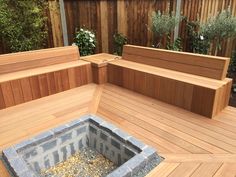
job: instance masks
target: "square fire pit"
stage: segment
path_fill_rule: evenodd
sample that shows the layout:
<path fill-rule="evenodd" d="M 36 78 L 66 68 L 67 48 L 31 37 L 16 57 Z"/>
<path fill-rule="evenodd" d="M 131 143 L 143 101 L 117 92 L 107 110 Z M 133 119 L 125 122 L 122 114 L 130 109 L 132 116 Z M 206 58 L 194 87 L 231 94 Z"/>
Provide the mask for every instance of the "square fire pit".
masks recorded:
<path fill-rule="evenodd" d="M 118 128 L 111 124 L 94 115 L 85 115 L 79 119 L 45 132 L 31 139 L 25 141 L 3 150 L 3 157 L 13 174 L 18 177 L 31 177 L 50 176 L 50 174 L 43 175 L 42 171 L 47 171 L 47 169 L 55 169 L 61 163 L 65 163 L 69 158 L 71 162 L 76 162 L 76 168 L 81 165 L 76 160 L 80 156 L 79 152 L 84 152 L 91 156 L 91 154 L 98 154 L 107 164 L 114 164 L 112 169 L 100 174 L 101 176 L 114 177 L 129 177 L 144 176 L 152 169 L 159 164 L 162 159 L 156 152 L 156 150 L 144 144 L 135 138 L 127 134 Z M 79 174 L 75 176 L 81 176 L 77 169 L 73 169 Z M 94 165 L 89 161 L 88 167 L 89 167 Z M 87 167 L 83 167 L 82 173 Z M 89 151 L 85 150 L 83 150 L 89 147 Z"/>

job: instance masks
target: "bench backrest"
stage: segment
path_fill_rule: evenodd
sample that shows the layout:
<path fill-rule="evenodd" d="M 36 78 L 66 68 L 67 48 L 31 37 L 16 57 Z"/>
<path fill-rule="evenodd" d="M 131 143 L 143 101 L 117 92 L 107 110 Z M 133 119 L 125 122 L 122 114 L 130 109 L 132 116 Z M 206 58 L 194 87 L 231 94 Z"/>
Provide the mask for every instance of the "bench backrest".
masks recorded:
<path fill-rule="evenodd" d="M 77 46 L 68 46 L 66 47 L 61 47 L 46 49 L 30 51 L 15 53 L 10 54 L 0 55 L 0 74 L 3 74 L 18 71 L 29 69 L 57 64 L 69 62 L 76 61 L 79 59 L 79 51 Z"/>
<path fill-rule="evenodd" d="M 140 63 L 154 66 L 162 68 L 169 69 L 186 73 L 202 76 L 215 79 L 222 80 L 226 77 L 227 71 L 229 64 L 230 60 L 229 58 L 212 56 L 205 55 L 174 51 L 159 49 L 145 47 L 130 45 L 125 45 L 123 51 L 122 59 L 123 59 Z"/>

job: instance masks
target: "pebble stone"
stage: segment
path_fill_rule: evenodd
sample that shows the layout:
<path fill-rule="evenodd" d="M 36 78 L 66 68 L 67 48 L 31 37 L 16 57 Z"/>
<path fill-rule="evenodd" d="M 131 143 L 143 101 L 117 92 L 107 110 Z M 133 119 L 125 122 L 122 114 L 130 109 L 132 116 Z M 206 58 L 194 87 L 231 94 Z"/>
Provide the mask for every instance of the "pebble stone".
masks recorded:
<path fill-rule="evenodd" d="M 57 164 L 57 165 L 48 169 L 45 169 L 41 171 L 41 175 L 44 177 L 78 177 L 76 176 L 83 177 L 104 177 L 107 175 L 116 168 L 117 168 L 115 164 L 96 151 L 91 149 L 92 148 L 83 148 L 82 150 L 68 158 L 67 160 Z"/>

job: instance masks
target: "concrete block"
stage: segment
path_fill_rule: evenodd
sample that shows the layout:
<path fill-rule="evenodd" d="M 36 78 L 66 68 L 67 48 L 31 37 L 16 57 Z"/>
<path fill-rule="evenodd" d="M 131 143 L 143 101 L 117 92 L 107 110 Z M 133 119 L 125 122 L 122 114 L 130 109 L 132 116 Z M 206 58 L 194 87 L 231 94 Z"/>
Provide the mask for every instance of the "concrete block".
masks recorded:
<path fill-rule="evenodd" d="M 116 169 L 112 172 L 105 177 L 131 177 L 131 169 L 130 169 L 126 166 L 123 165 L 121 166 L 120 167 Z"/>
<path fill-rule="evenodd" d="M 146 146 L 141 153 L 141 154 L 147 158 L 148 160 L 152 160 L 152 159 L 157 157 L 156 149 L 153 148 L 149 146 Z"/>
<path fill-rule="evenodd" d="M 47 151 L 54 148 L 55 146 L 56 148 L 57 143 L 57 139 L 55 139 L 55 140 L 47 142 L 41 145 L 41 146 L 43 149 L 45 153 Z"/>
<path fill-rule="evenodd" d="M 128 134 L 119 129 L 115 129 L 113 132 L 113 136 L 120 140 L 121 141 L 125 143 L 125 141 L 129 139 L 130 138 L 132 137 Z"/>
<path fill-rule="evenodd" d="M 57 135 L 63 133 L 69 130 L 70 129 L 68 125 L 66 124 L 64 125 L 62 125 L 51 130 L 55 133 L 53 134 Z"/>
<path fill-rule="evenodd" d="M 27 170 L 29 171 L 26 171 L 20 174 L 19 177 L 37 177 L 34 172 Z"/>
<path fill-rule="evenodd" d="M 143 155 L 139 154 L 136 155 L 122 165 L 125 165 L 129 167 L 127 168 L 130 168 L 132 172 L 132 175 L 136 174 L 138 171 L 144 167 L 145 167 L 146 163 L 146 159 Z"/>
<path fill-rule="evenodd" d="M 19 175 L 26 171 L 28 171 L 28 167 L 25 161 L 24 161 L 20 158 L 19 157 L 14 159 L 13 159 L 9 161 L 11 169 L 13 169 L 14 173 L 16 176 L 21 176 Z"/>
<path fill-rule="evenodd" d="M 35 145 L 35 140 L 33 139 L 27 139 L 29 140 L 25 140 L 15 145 L 14 147 L 18 153 L 19 152 L 22 151 L 30 147 Z"/>
<path fill-rule="evenodd" d="M 45 132 L 44 132 L 34 137 L 34 140 L 35 144 L 40 144 L 53 138 L 54 134 L 52 131 L 47 131 Z"/>
<path fill-rule="evenodd" d="M 3 150 L 3 156 L 5 160 L 9 161 L 18 157 L 18 155 L 15 148 L 11 147 L 8 148 Z"/>
<path fill-rule="evenodd" d="M 142 150 L 146 145 L 140 141 L 133 137 L 129 137 L 131 138 L 128 138 L 127 143 L 128 141 L 128 145 L 130 145 L 139 152 L 143 151 Z"/>

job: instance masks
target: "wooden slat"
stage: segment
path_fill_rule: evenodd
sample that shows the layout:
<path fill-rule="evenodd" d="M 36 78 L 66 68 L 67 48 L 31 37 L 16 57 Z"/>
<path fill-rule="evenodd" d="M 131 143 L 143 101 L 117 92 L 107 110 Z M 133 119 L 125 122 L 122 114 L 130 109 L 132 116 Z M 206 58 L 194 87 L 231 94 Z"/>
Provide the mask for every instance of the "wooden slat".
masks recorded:
<path fill-rule="evenodd" d="M 108 40 L 109 42 L 108 35 L 109 35 L 108 30 L 108 2 L 106 1 L 100 1 L 101 22 L 101 32 L 102 52 L 104 52 L 108 53 Z"/>
<path fill-rule="evenodd" d="M 21 83 L 20 83 L 22 90 L 24 101 L 24 102 L 31 101 L 33 99 L 32 94 L 31 86 L 30 83 L 29 78 L 25 78 L 20 80 Z"/>
<path fill-rule="evenodd" d="M 149 65 L 173 70 L 187 73 L 202 76 L 221 80 L 225 78 L 229 64 L 230 59 L 228 58 L 208 56 L 204 55 L 187 53 L 173 51 L 167 50 L 157 49 L 144 47 L 131 45 L 125 45 L 124 50 L 122 56 L 123 59 L 137 62 Z"/>
<path fill-rule="evenodd" d="M 21 84 L 19 80 L 13 80 L 15 81 L 11 81 L 11 86 L 14 99 L 15 104 L 19 104 L 24 102 L 23 92 L 22 89 Z"/>
<path fill-rule="evenodd" d="M 11 83 L 9 82 L 3 82 L 2 84 L 1 82 L 1 86 L 2 94 L 4 99 L 5 105 L 5 107 L 9 107 L 15 105 L 14 97 L 13 95 L 13 91 L 11 85 Z"/>
<path fill-rule="evenodd" d="M 79 59 L 79 55 L 78 48 L 75 46 L 70 46 L 66 47 L 62 47 L 49 49 L 45 49 L 32 51 L 16 53 L 3 55 L 0 56 L 0 74 L 8 73 L 12 72 L 40 67 L 69 62 L 76 61 Z"/>
<path fill-rule="evenodd" d="M 49 73 L 45 74 L 47 75 L 47 82 L 50 96 L 51 95 L 57 93 L 56 87 L 56 83 L 54 75 L 54 72 Z"/>
<path fill-rule="evenodd" d="M 116 85 L 124 87 L 145 95 L 152 97 L 170 104 L 175 105 L 201 115 L 211 118 L 215 116 L 227 106 L 228 101 L 230 97 L 229 93 L 232 82 L 232 80 L 227 78 L 222 81 L 217 80 L 178 72 L 137 63 L 129 61 L 121 60 L 117 60 L 109 62 L 108 67 L 108 82 Z"/>
<path fill-rule="evenodd" d="M 180 166 L 180 163 L 169 163 L 163 162 L 159 165 L 158 166 L 158 167 L 151 171 L 146 177 L 156 177 L 157 175 L 161 177 L 166 177 L 174 170 L 178 167 L 179 164 Z"/>
<path fill-rule="evenodd" d="M 130 61 L 122 60 L 117 60 L 109 62 L 109 65 L 113 65 L 118 66 L 123 68 L 127 68 L 139 71 L 150 74 L 157 75 L 161 77 L 163 77 L 171 79 L 180 80 L 187 83 L 194 84 L 214 89 L 218 88 L 229 81 L 228 79 L 224 79 L 223 81 L 212 79 L 200 76 L 193 75 L 167 69 L 151 66 Z"/>
<path fill-rule="evenodd" d="M 29 78 L 31 87 L 32 94 L 32 98 L 35 99 L 37 99 L 41 97 L 40 91 L 39 87 L 40 89 L 38 77 L 37 76 L 33 76 Z"/>
<path fill-rule="evenodd" d="M 144 142 L 156 148 L 158 153 L 165 159 L 147 175 L 148 177 L 163 176 L 214 176 L 236 176 L 235 165 L 236 163 L 235 152 L 225 152 L 229 147 L 236 148 L 235 139 L 236 141 L 236 133 L 235 129 L 236 123 L 234 116 L 236 112 L 234 108 L 228 107 L 221 113 L 217 119 L 208 119 L 171 105 L 166 104 L 151 98 L 114 85 L 108 84 L 99 86 L 94 84 L 84 86 L 66 91 L 26 103 L 0 110 L 0 149 L 10 146 L 27 138 L 34 136 L 39 133 L 65 123 L 89 112 L 96 114 Z M 0 172 L 6 171 L 5 167 L 1 168 L 0 162 Z"/>
<path fill-rule="evenodd" d="M 89 109 L 90 112 L 94 114 L 98 113 L 97 112 L 100 101 L 101 96 L 103 91 L 103 85 L 98 85 L 100 86 L 97 86 L 95 93 L 94 91 L 93 99 L 90 104 Z"/>
<path fill-rule="evenodd" d="M 230 177 L 235 177 L 236 175 L 236 164 L 234 163 L 224 163 L 221 167 L 214 175 L 214 177 L 227 177 L 225 176 Z"/>
<path fill-rule="evenodd" d="M 1 101 L 0 108 L 1 109 L 29 101 L 50 95 L 83 85 L 85 85 L 92 82 L 92 76 L 91 65 L 86 62 L 82 64 L 82 65 L 75 64 L 73 69 L 73 65 L 66 69 L 58 70 L 60 67 L 56 69 L 57 71 L 54 72 L 56 64 L 53 68 L 50 67 L 52 70 L 42 68 L 41 74 L 43 70 L 47 72 L 45 73 L 34 76 L 29 71 L 28 76 L 26 70 L 23 75 L 28 77 L 18 79 L 7 82 L 0 82 L 1 90 L 0 94 L 0 98 L 3 97 Z M 41 68 L 37 68 L 35 74 Z M 15 73 L 15 74 L 17 78 L 17 73 Z"/>
<path fill-rule="evenodd" d="M 2 92 L 2 88 L 0 86 L 0 106 L 1 108 L 5 108 L 6 107 L 5 104 L 4 97 Z"/>
<path fill-rule="evenodd" d="M 218 163 L 223 162 L 232 163 L 236 163 L 236 154 L 172 154 L 167 154 L 161 153 L 162 156 L 165 157 L 165 162 L 178 162 L 180 163 L 185 162 L 185 163 L 189 162 L 206 163 Z"/>
<path fill-rule="evenodd" d="M 50 0 L 48 2 L 50 18 L 52 30 L 53 42 L 53 46 L 55 47 L 59 47 L 64 45 L 63 40 L 62 27 L 60 13 L 60 6 L 58 1 L 54 1 Z"/>
<path fill-rule="evenodd" d="M 202 163 L 197 170 L 195 170 L 193 174 L 192 173 L 191 177 L 212 177 L 215 173 L 221 166 L 223 164 L 219 163 Z"/>
<path fill-rule="evenodd" d="M 104 51 L 108 43 L 109 52 L 113 54 L 114 48 L 113 35 L 117 32 L 123 33 L 128 37 L 130 45 L 131 44 L 146 46 L 151 46 L 155 44 L 156 36 L 153 34 L 151 29 L 152 25 L 152 13 L 159 10 L 162 12 L 171 13 L 172 11 L 176 12 L 176 0 L 167 0 L 159 2 L 155 1 L 141 0 L 137 1 L 119 0 L 107 1 L 107 4 L 101 12 L 101 4 L 104 0 L 96 1 L 92 0 L 86 1 L 64 1 L 68 33 L 69 43 L 70 44 L 74 43 L 75 29 L 81 27 L 85 27 L 96 32 L 96 34 L 98 41 L 98 52 Z M 180 8 L 181 13 L 187 20 L 194 21 L 198 20 L 202 23 L 205 23 L 209 17 L 215 16 L 217 12 L 226 9 L 230 6 L 233 16 L 236 16 L 236 5 L 235 0 L 191 0 L 193 1 L 186 0 L 182 0 Z M 48 47 L 53 47 L 60 46 L 63 41 L 60 16 L 58 7 L 59 5 L 58 1 L 50 0 L 47 15 L 49 17 L 48 22 L 49 35 L 48 36 Z M 183 47 L 183 51 L 189 51 L 190 47 L 189 43 L 191 42 L 187 34 L 186 25 L 185 21 L 180 24 L 179 36 L 182 38 Z M 217 55 L 230 57 L 233 49 L 231 40 L 222 43 L 222 51 Z M 108 39 L 101 42 L 103 38 L 100 36 L 104 35 L 101 29 L 103 24 L 102 19 L 104 19 L 104 11 L 106 11 L 108 29 L 107 36 L 108 34 Z M 0 49 L 0 53 L 5 53 L 9 52 L 6 47 L 6 45 L 1 42 Z"/>
<path fill-rule="evenodd" d="M 159 115 L 162 112 L 168 114 L 170 114 L 169 110 L 172 110 L 171 114 L 175 115 L 175 117 L 180 118 L 186 121 L 199 126 L 200 127 L 204 127 L 205 129 L 209 129 L 225 135 L 230 138 L 235 136 L 236 130 L 233 123 L 231 123 L 231 125 L 226 124 L 225 121 L 226 111 L 234 115 L 236 112 L 233 107 L 229 107 L 229 106 L 224 110 L 217 117 L 216 115 L 216 119 L 209 120 L 202 116 L 194 114 L 190 112 L 183 109 L 178 108 L 169 104 L 159 101 L 155 99 L 151 99 L 151 97 L 148 101 L 145 96 L 138 94 L 126 89 L 122 89 L 122 90 L 118 87 L 114 85 L 108 84 L 106 84 L 106 90 L 110 89 L 109 90 L 114 96 L 117 94 L 123 98 L 129 98 L 129 103 L 131 99 L 132 100 L 136 103 L 142 103 L 142 107 L 146 104 L 145 108 L 149 108 L 149 111 Z M 156 113 L 157 110 L 162 110 L 157 112 Z M 179 120 L 179 118 L 177 122 L 181 121 Z M 173 119 L 173 117 L 169 119 Z"/>
<path fill-rule="evenodd" d="M 1 74 L 0 77 L 0 82 L 2 82 L 19 79 L 24 78 L 30 76 L 34 76 L 46 73 L 57 71 L 61 70 L 75 67 L 89 64 L 89 63 L 85 61 L 79 60 L 80 61 L 69 62 L 61 64 L 52 65 L 50 66 L 42 67 L 31 69 L 15 72 L 5 74 Z"/>
<path fill-rule="evenodd" d="M 91 62 L 92 66 L 101 67 L 107 65 L 107 63 L 116 59 L 117 59 L 121 58 L 118 56 L 105 53 L 101 53 L 97 54 L 86 56 L 81 57 L 80 59 L 86 61 Z"/>
<path fill-rule="evenodd" d="M 200 164 L 198 163 L 190 162 L 188 163 L 181 163 L 178 167 L 174 169 L 170 175 L 167 176 L 170 177 L 179 177 L 179 176 L 183 177 L 187 177 L 191 175 L 199 166 Z"/>
<path fill-rule="evenodd" d="M 127 10 L 126 5 L 126 1 L 117 1 L 117 14 L 118 28 L 118 32 L 123 34 L 126 35 L 127 35 L 127 29 L 128 31 L 127 26 L 128 26 L 127 24 L 127 20 L 128 18 L 126 8 Z"/>
<path fill-rule="evenodd" d="M 5 166 L 1 160 L 0 161 L 0 171 L 1 177 L 11 177 L 9 173 L 5 167 Z"/>

